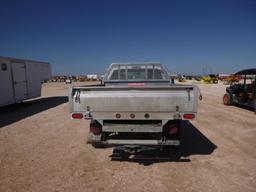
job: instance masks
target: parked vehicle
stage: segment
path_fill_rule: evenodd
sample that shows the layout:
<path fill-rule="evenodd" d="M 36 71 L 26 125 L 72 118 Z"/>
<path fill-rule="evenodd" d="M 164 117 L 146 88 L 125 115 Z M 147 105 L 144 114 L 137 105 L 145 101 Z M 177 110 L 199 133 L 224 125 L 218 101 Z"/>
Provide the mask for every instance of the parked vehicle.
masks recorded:
<path fill-rule="evenodd" d="M 65 82 L 67 84 L 72 84 L 72 79 L 71 78 L 67 78 Z"/>
<path fill-rule="evenodd" d="M 252 68 L 254 69 L 248 69 L 237 72 L 234 76 L 230 86 L 226 88 L 226 93 L 223 97 L 223 103 L 226 105 L 238 104 L 244 106 L 251 108 L 256 112 L 256 68 Z M 239 78 L 236 77 L 238 76 Z"/>
<path fill-rule="evenodd" d="M 69 78 L 65 75 L 56 75 L 52 76 L 52 77 L 50 81 L 51 82 L 67 82 L 65 81 Z"/>
<path fill-rule="evenodd" d="M 178 75 L 178 82 L 186 82 L 186 80 L 184 76 L 182 75 Z"/>
<path fill-rule="evenodd" d="M 49 63 L 37 61 L 28 60 L 20 59 L 5 57 L 0 57 L 0 88 L 2 91 L 0 95 L 0 107 L 3 106 L 20 102 L 24 100 L 41 96 L 41 85 L 44 81 L 48 80 L 51 76 L 51 67 Z"/>
<path fill-rule="evenodd" d="M 239 75 L 234 76 L 233 74 L 230 75 L 222 78 L 222 81 L 225 83 L 223 84 L 231 85 L 229 84 L 233 81 L 234 82 L 239 82 L 241 78 Z"/>
<path fill-rule="evenodd" d="M 218 82 L 218 76 L 213 74 L 208 74 L 210 75 L 204 76 L 200 79 L 205 83 L 210 84 L 217 84 Z"/>
<path fill-rule="evenodd" d="M 90 126 L 88 142 L 95 147 L 106 145 L 121 145 L 126 147 L 167 146 L 179 146 L 181 142 L 180 137 L 180 131 L 181 121 L 194 119 L 196 115 L 198 106 L 199 90 L 197 86 L 184 84 L 182 85 L 171 83 L 168 73 L 161 64 L 150 63 L 144 64 L 121 64 L 111 64 L 104 77 L 103 84 L 93 86 L 71 87 L 69 95 L 70 111 L 72 119 L 90 119 Z"/>

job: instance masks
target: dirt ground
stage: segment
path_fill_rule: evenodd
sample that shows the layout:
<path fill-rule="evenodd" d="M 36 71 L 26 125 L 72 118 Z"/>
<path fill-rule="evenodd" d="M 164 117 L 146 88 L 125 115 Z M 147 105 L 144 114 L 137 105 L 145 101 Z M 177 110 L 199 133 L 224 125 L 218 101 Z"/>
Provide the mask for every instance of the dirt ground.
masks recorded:
<path fill-rule="evenodd" d="M 182 191 L 196 192 L 203 191 L 252 192 L 256 191 L 256 115 L 251 111 L 233 106 L 223 106 L 222 99 L 226 86 L 221 84 L 213 85 L 199 85 L 204 99 L 200 102 L 198 116 L 192 123 L 184 123 L 183 132 L 183 144 L 180 149 L 169 153 L 162 153 L 158 151 L 149 151 L 133 156 L 129 160 L 117 161 L 111 160 L 113 148 L 95 149 L 85 143 L 88 130 L 88 122 L 84 120 L 71 120 L 68 112 L 67 85 L 60 83 L 43 84 L 43 97 L 21 104 L 0 109 L 0 192 L 54 192 L 63 191 L 67 192 L 86 191 L 110 191 Z"/>

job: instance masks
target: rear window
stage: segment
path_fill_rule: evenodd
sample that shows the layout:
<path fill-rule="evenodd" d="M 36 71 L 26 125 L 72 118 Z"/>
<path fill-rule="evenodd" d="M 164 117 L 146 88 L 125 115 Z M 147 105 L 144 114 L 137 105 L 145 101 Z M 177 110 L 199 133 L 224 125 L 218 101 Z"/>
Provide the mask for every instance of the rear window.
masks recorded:
<path fill-rule="evenodd" d="M 146 78 L 146 67 L 144 66 L 127 66 L 127 80 L 145 80 Z"/>
<path fill-rule="evenodd" d="M 135 64 L 131 65 L 112 65 L 112 66 L 108 72 L 106 80 L 130 80 L 134 81 L 139 80 L 166 80 L 168 79 L 168 75 L 161 65 L 152 65 L 154 64 L 148 65 L 138 65 Z"/>
<path fill-rule="evenodd" d="M 114 70 L 112 73 L 111 78 L 110 76 L 110 80 L 118 80 L 118 70 Z"/>

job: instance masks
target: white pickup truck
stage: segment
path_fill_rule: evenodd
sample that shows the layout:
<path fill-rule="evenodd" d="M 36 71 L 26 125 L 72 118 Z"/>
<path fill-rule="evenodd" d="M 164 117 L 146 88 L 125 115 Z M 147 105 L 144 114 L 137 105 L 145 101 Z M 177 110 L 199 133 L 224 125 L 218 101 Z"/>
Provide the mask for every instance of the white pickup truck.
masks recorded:
<path fill-rule="evenodd" d="M 190 120 L 194 119 L 198 108 L 199 89 L 196 85 L 178 84 L 174 84 L 170 79 L 168 73 L 160 63 L 145 63 L 141 64 L 123 63 L 113 63 L 108 69 L 101 84 L 93 86 L 83 86 L 70 88 L 69 99 L 71 119 L 90 119 L 90 125 L 89 134 L 87 142 L 91 144 L 95 147 L 99 147 L 103 145 L 134 146 L 176 146 L 180 145 L 180 126 L 182 120 Z"/>

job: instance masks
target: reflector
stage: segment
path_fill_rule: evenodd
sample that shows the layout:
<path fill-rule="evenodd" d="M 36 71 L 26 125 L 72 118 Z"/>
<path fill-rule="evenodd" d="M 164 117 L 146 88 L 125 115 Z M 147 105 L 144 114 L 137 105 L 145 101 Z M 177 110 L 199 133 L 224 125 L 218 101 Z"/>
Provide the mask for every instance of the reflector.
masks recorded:
<path fill-rule="evenodd" d="M 83 114 L 81 113 L 73 113 L 72 116 L 73 119 L 82 119 L 83 118 Z"/>
<path fill-rule="evenodd" d="M 183 117 L 185 119 L 194 119 L 195 117 L 195 115 L 193 114 L 184 114 Z"/>
<path fill-rule="evenodd" d="M 143 82 L 132 82 L 127 84 L 129 85 L 127 86 L 144 86 L 146 84 Z"/>
<path fill-rule="evenodd" d="M 176 127 L 172 127 L 171 129 L 170 127 L 169 133 L 172 134 L 176 134 L 178 132 L 178 128 Z"/>

